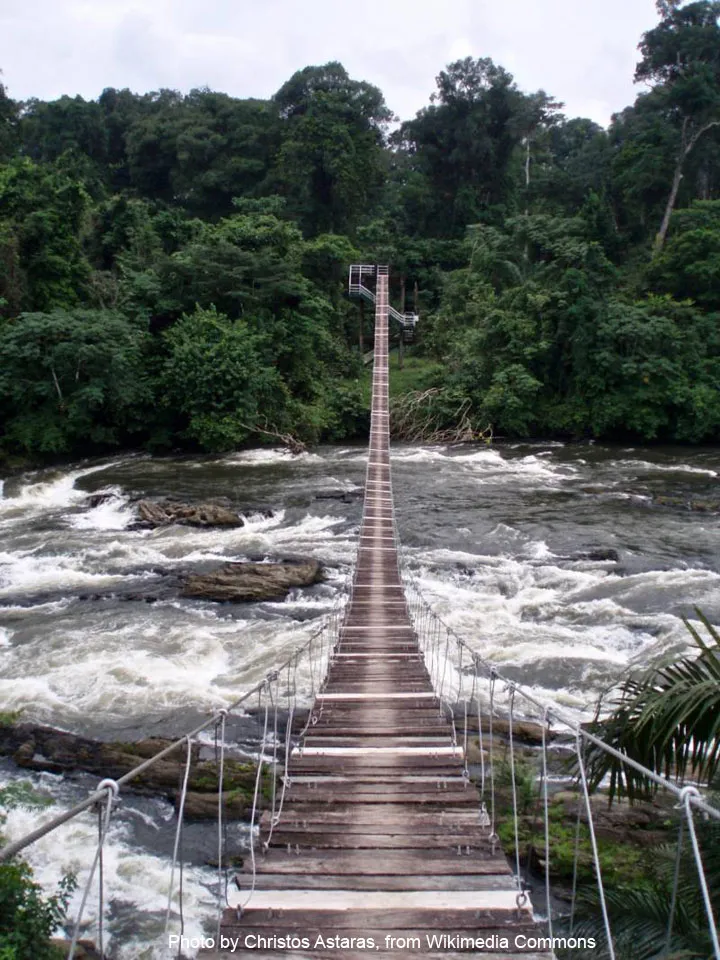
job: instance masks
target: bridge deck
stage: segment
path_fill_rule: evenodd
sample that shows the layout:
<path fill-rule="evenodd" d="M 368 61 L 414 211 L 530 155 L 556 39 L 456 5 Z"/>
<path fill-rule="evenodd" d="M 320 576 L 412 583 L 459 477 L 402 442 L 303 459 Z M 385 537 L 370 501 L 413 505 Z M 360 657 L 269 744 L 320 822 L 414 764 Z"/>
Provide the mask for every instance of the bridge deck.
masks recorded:
<path fill-rule="evenodd" d="M 274 829 L 267 854 L 259 858 L 254 894 L 239 918 L 235 907 L 245 902 L 252 882 L 249 872 L 238 876 L 240 890 L 230 891 L 231 908 L 223 917 L 222 936 L 238 943 L 235 951 L 221 950 L 213 956 L 354 957 L 365 955 L 371 937 L 373 957 L 394 957 L 416 953 L 448 958 L 457 954 L 530 958 L 551 957 L 527 948 L 523 939 L 541 936 L 528 905 L 518 909 L 512 873 L 500 848 L 488 842 L 488 829 L 480 824 L 478 790 L 464 778 L 463 749 L 454 744 L 451 724 L 442 717 L 410 620 L 398 567 L 391 486 L 388 430 L 387 277 L 379 271 L 377 291 L 372 416 L 365 504 L 352 598 L 315 711 L 317 719 L 290 760 L 290 780 L 281 820 Z M 271 939 L 290 936 L 308 939 L 294 951 Z M 352 938 L 340 951 L 326 943 L 332 937 Z"/>

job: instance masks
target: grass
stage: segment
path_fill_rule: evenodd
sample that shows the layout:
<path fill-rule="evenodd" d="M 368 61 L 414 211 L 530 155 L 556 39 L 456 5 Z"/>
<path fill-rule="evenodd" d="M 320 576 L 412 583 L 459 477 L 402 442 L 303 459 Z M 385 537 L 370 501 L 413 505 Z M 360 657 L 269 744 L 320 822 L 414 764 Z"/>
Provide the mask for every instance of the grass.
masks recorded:
<path fill-rule="evenodd" d="M 406 348 L 403 369 L 398 369 L 398 355 L 397 350 L 391 351 L 389 357 L 389 394 L 391 399 L 412 391 L 422 391 L 442 383 L 443 366 L 431 359 L 413 354 L 410 348 Z M 365 400 L 369 406 L 371 398 L 372 364 L 365 368 L 362 383 Z"/>

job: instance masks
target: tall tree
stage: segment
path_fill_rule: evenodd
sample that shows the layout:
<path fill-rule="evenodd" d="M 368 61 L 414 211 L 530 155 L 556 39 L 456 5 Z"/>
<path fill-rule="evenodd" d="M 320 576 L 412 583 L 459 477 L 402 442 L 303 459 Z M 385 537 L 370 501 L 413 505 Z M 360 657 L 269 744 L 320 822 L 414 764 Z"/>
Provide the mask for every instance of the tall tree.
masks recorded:
<path fill-rule="evenodd" d="M 669 0 L 660 0 L 658 8 L 663 18 L 658 26 L 644 34 L 640 46 L 642 58 L 636 69 L 635 79 L 663 87 L 666 93 L 667 120 L 676 128 L 676 155 L 671 187 L 660 228 L 655 239 L 653 251 L 656 256 L 663 247 L 688 158 L 700 139 L 710 130 L 720 125 L 720 2 L 701 0 L 682 6 Z"/>
<path fill-rule="evenodd" d="M 385 177 L 385 159 L 383 151 L 386 127 L 392 116 L 379 89 L 367 82 L 352 80 L 341 63 L 333 62 L 320 66 L 307 67 L 295 74 L 273 97 L 283 124 L 283 138 L 276 165 L 275 174 L 279 188 L 288 199 L 289 211 L 300 220 L 306 233 L 312 235 L 324 233 L 353 233 L 358 220 L 377 199 Z"/>
<path fill-rule="evenodd" d="M 17 123 L 19 112 L 19 106 L 8 94 L 5 85 L 0 81 L 0 161 L 11 156 L 17 146 Z"/>
<path fill-rule="evenodd" d="M 514 152 L 529 129 L 527 122 L 526 99 L 516 86 L 511 75 L 488 58 L 476 59 L 469 57 L 450 64 L 436 78 L 438 91 L 431 96 L 431 105 L 418 113 L 415 119 L 404 124 L 394 138 L 396 144 L 410 159 L 410 171 L 425 177 L 429 183 L 431 212 L 425 219 L 434 235 L 460 236 L 467 224 L 488 219 L 493 209 L 507 213 L 513 206 L 509 169 Z"/>

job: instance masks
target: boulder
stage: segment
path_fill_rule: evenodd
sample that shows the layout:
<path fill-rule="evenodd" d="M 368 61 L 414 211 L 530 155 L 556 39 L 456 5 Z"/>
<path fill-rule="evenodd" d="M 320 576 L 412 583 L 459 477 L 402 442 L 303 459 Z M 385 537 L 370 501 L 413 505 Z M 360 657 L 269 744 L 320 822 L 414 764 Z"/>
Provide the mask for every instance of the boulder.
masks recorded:
<path fill-rule="evenodd" d="M 239 514 L 218 503 L 210 502 L 191 504 L 167 500 L 163 501 L 144 500 L 139 500 L 136 506 L 138 520 L 132 528 L 155 528 L 175 524 L 205 527 L 241 527 L 245 522 Z"/>
<path fill-rule="evenodd" d="M 184 816 L 189 820 L 216 820 L 218 815 L 218 793 L 205 793 L 193 791 L 188 791 L 185 798 Z M 223 817 L 233 820 L 242 820 L 250 817 L 251 797 L 240 791 L 231 791 L 223 795 Z M 179 794 L 175 801 L 176 810 L 179 805 Z"/>
<path fill-rule="evenodd" d="M 89 508 L 93 509 L 115 498 L 115 494 L 110 492 L 102 492 L 94 494 L 88 496 L 86 501 Z"/>
<path fill-rule="evenodd" d="M 191 575 L 186 578 L 180 592 L 180 597 L 222 602 L 254 602 L 284 599 L 292 588 L 309 586 L 323 580 L 321 563 L 311 558 L 268 563 L 236 562 L 228 563 L 209 573 Z"/>
<path fill-rule="evenodd" d="M 172 744 L 170 740 L 155 738 L 134 742 L 101 742 L 34 723 L 0 723 L 0 756 L 10 756 L 20 769 L 66 774 L 82 771 L 104 778 L 117 779 Z M 192 819 L 214 818 L 217 814 L 218 768 L 214 759 L 201 759 L 201 746 L 194 744 L 192 750 L 192 760 L 188 788 L 188 816 Z M 185 747 L 181 744 L 172 752 L 146 769 L 129 783 L 126 789 L 164 797 L 177 804 L 178 786 L 182 781 L 185 767 Z M 249 815 L 257 772 L 255 763 L 225 756 L 223 782 L 226 816 L 231 819 L 239 819 Z"/>
<path fill-rule="evenodd" d="M 653 497 L 653 504 L 657 506 L 667 507 L 686 510 L 693 512 L 715 514 L 720 512 L 720 499 L 710 497 L 701 499 L 693 496 L 676 496 L 658 495 Z"/>
<path fill-rule="evenodd" d="M 610 548 L 598 548 L 587 551 L 584 551 L 573 554 L 569 559 L 579 561 L 604 562 L 619 562 L 619 555 L 617 550 Z"/>
<path fill-rule="evenodd" d="M 77 960 L 104 960 L 103 956 L 97 950 L 94 942 L 87 940 L 78 940 L 74 955 Z M 61 952 L 58 956 L 67 956 L 71 944 L 70 940 L 58 938 L 54 938 L 50 940 L 51 945 Z"/>
<path fill-rule="evenodd" d="M 326 491 L 315 494 L 314 500 L 329 500 L 333 499 L 348 503 L 361 498 L 364 494 L 364 488 L 359 488 L 350 490 L 334 490 Z"/>

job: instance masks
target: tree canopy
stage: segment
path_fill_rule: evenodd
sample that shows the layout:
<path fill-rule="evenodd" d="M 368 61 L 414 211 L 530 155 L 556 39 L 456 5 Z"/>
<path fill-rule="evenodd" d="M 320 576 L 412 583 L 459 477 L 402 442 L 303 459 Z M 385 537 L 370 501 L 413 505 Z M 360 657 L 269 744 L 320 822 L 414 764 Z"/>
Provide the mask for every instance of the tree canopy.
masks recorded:
<path fill-rule="evenodd" d="M 129 445 L 223 449 L 254 440 L 264 428 L 313 440 L 360 436 L 367 426 L 362 357 L 372 319 L 343 294 L 350 262 L 391 262 L 391 296 L 398 307 L 419 309 L 423 318 L 412 350 L 427 362 L 439 426 L 461 406 L 477 424 L 491 424 L 496 434 L 699 441 L 720 439 L 720 2 L 660 0 L 657 20 L 640 38 L 637 69 L 638 97 L 604 129 L 587 118 L 566 116 L 550 91 L 522 91 L 507 69 L 482 55 L 439 66 L 435 93 L 414 118 L 397 121 L 379 89 L 334 61 L 297 70 L 269 100 L 241 99 L 207 89 L 143 92 L 106 88 L 95 101 L 67 95 L 50 102 L 13 100 L 10 86 L 0 91 L 0 452 L 43 457 Z"/>

